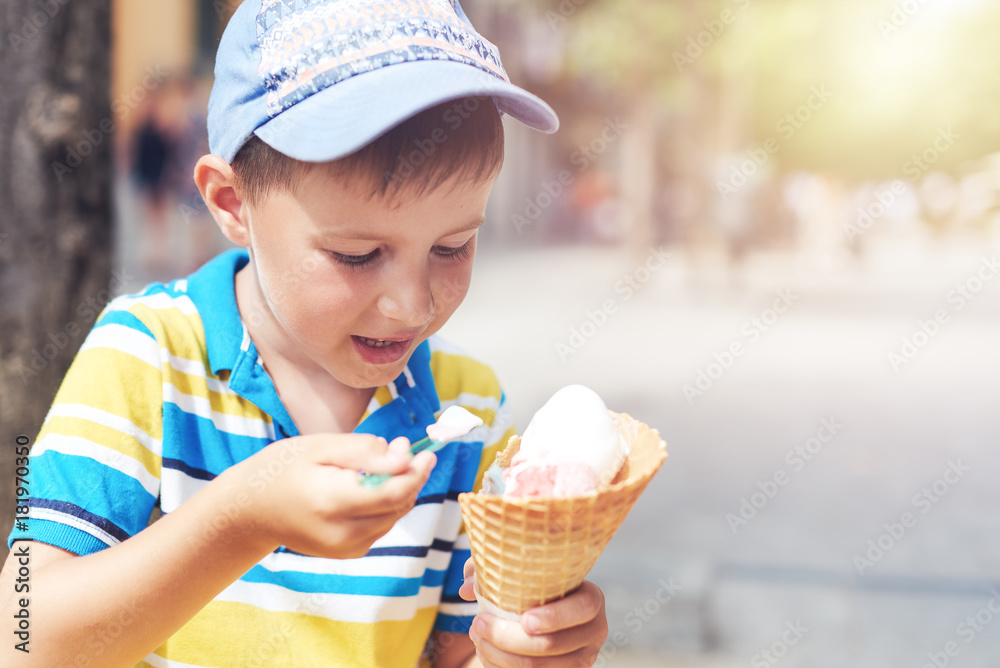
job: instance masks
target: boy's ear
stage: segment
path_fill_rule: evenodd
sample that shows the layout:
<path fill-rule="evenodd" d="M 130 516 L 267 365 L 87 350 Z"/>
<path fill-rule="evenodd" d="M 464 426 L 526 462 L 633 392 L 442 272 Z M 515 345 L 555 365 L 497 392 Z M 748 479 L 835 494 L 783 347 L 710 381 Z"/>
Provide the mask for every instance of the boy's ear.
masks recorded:
<path fill-rule="evenodd" d="M 236 245 L 246 247 L 252 245 L 248 224 L 249 218 L 247 209 L 236 188 L 235 174 L 230 164 L 217 155 L 204 155 L 197 161 L 194 172 L 194 179 L 203 199 L 216 222 L 225 236 Z"/>

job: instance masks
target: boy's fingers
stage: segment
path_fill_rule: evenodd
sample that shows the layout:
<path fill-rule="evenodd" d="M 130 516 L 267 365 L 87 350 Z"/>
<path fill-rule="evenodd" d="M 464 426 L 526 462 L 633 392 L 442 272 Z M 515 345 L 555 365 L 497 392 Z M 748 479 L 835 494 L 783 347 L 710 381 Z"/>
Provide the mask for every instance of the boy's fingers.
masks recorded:
<path fill-rule="evenodd" d="M 586 624 L 598 618 L 604 620 L 604 594 L 598 587 L 589 581 L 584 581 L 580 588 L 564 598 L 527 611 L 522 616 L 522 626 L 528 634 L 545 634 Z"/>
<path fill-rule="evenodd" d="M 384 440 L 367 434 L 351 434 L 342 436 L 335 441 L 327 443 L 320 442 L 316 448 L 316 462 L 369 473 L 394 475 L 405 471 L 409 466 L 411 458 L 408 452 L 401 452 L 397 449 L 387 448 Z"/>
<path fill-rule="evenodd" d="M 375 487 L 363 488 L 357 483 L 354 501 L 358 507 L 358 516 L 368 516 L 387 513 L 402 516 L 411 510 L 415 503 L 420 490 L 426 482 L 436 462 L 436 456 L 432 453 L 421 453 L 412 459 L 408 468 Z"/>
<path fill-rule="evenodd" d="M 409 454 L 410 442 L 406 437 L 398 437 L 388 444 L 389 451 L 405 454 Z"/>

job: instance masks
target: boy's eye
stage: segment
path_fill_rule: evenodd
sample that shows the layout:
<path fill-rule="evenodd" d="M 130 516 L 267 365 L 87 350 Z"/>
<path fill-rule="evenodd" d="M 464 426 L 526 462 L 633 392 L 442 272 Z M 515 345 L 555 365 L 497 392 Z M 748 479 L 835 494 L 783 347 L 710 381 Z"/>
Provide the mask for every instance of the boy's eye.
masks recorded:
<path fill-rule="evenodd" d="M 370 265 L 377 259 L 380 254 L 380 248 L 364 255 L 350 255 L 338 253 L 330 251 L 330 254 L 336 261 L 353 269 L 362 269 Z"/>
<path fill-rule="evenodd" d="M 471 245 L 472 239 L 471 239 L 459 247 L 435 246 L 433 251 L 438 255 L 444 257 L 445 259 L 458 261 L 466 259 L 469 257 L 471 250 Z"/>

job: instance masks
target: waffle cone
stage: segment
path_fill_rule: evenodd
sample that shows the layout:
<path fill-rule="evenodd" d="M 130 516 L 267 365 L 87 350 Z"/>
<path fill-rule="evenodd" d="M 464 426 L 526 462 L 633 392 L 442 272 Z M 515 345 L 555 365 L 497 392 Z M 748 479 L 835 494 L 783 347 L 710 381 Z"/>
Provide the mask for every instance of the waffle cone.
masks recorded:
<path fill-rule="evenodd" d="M 619 431 L 631 445 L 630 454 L 615 479 L 598 491 L 582 496 L 559 498 L 518 497 L 510 498 L 482 493 L 462 493 L 459 500 L 476 570 L 477 594 L 502 610 L 519 614 L 528 609 L 562 597 L 579 587 L 618 528 L 667 456 L 666 445 L 657 431 L 627 415 L 610 412 Z M 497 458 L 505 468 L 518 450 L 520 439 L 515 435 Z"/>

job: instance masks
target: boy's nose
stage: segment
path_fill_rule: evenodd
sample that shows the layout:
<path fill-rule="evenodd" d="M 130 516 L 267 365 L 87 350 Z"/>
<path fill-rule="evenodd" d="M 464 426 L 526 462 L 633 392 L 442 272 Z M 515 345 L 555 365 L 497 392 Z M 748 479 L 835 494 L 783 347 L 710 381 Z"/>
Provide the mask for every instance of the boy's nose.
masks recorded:
<path fill-rule="evenodd" d="M 434 302 L 430 286 L 429 276 L 405 276 L 390 281 L 377 303 L 380 313 L 386 317 L 399 322 L 409 328 L 419 329 L 429 324 L 434 315 Z"/>

